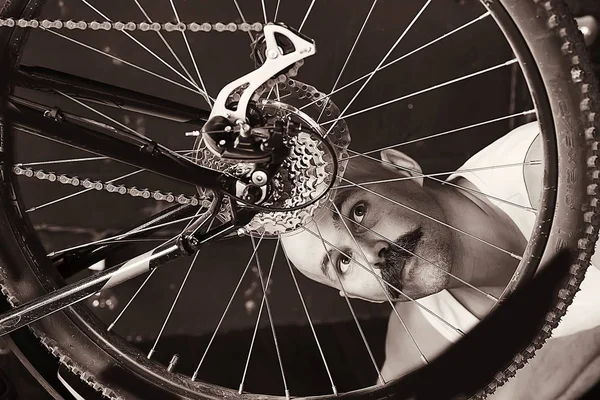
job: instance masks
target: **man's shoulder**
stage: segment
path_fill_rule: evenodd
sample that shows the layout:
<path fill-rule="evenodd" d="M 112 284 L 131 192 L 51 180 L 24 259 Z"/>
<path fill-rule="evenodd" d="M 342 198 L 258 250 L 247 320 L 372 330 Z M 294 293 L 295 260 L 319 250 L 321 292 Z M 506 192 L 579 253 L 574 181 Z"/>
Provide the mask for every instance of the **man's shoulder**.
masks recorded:
<path fill-rule="evenodd" d="M 496 140 L 477 153 L 473 158 L 478 158 L 489 163 L 496 158 L 500 157 L 499 164 L 506 163 L 507 157 L 515 156 L 519 158 L 524 156 L 531 145 L 539 134 L 540 131 L 538 122 L 530 122 L 514 129 Z"/>

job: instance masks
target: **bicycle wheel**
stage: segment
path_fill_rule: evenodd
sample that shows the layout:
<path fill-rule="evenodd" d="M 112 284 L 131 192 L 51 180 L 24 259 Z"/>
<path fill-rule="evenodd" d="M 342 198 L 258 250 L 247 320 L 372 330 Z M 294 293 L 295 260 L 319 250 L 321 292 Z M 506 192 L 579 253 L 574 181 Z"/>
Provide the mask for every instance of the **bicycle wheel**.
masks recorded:
<path fill-rule="evenodd" d="M 200 360 L 172 358 L 157 347 L 182 291 L 180 290 L 154 325 L 162 325 L 150 350 L 128 342 L 117 323 L 154 272 L 139 287 L 116 318 L 97 315 L 92 299 L 89 305 L 76 305 L 30 325 L 31 331 L 60 362 L 108 398 L 257 398 L 245 391 L 277 395 L 334 396 L 344 391 L 349 398 L 375 394 L 382 389 L 381 385 L 363 389 L 340 383 L 345 370 L 334 371 L 319 338 L 327 335 L 309 318 L 308 329 L 328 392 L 298 389 L 305 376 L 292 378 L 285 370 L 286 355 L 272 315 L 284 315 L 282 325 L 295 322 L 283 309 L 284 301 L 270 301 L 289 292 L 300 294 L 295 316 L 309 314 L 291 266 L 292 278 L 279 289 L 269 287 L 281 237 L 288 252 L 294 253 L 292 241 L 309 243 L 298 251 L 305 255 L 289 254 L 299 269 L 313 280 L 324 281 L 324 277 L 301 264 L 315 254 L 334 265 L 330 251 L 353 267 L 352 271 L 376 279 L 363 287 L 338 273 L 347 273 L 351 267 L 330 271 L 332 282 L 326 282 L 341 291 L 357 327 L 355 336 L 362 352 L 360 369 L 373 364 L 366 378 L 355 380 L 367 387 L 379 377 L 393 393 L 395 376 L 385 380 L 381 373 L 381 357 L 371 347 L 361 326 L 369 315 L 389 315 L 391 303 L 399 300 L 413 302 L 452 285 L 484 298 L 485 313 L 501 304 L 501 300 L 564 247 L 578 252 L 577 262 L 572 266 L 570 279 L 556 284 L 558 294 L 539 335 L 526 349 L 514 349 L 515 358 L 480 394 L 493 393 L 549 338 L 581 284 L 597 239 L 597 221 L 595 217 L 597 170 L 596 87 L 578 30 L 561 1 L 503 1 L 483 4 L 453 5 L 420 1 L 418 4 L 366 1 L 358 10 L 348 10 L 342 2 L 277 2 L 277 5 L 233 1 L 226 9 L 220 1 L 202 6 L 169 3 L 144 7 L 138 2 L 95 5 L 88 1 L 61 3 L 60 8 L 41 0 L 5 1 L 1 11 L 0 47 L 8 51 L 11 67 L 20 72 L 11 84 L 10 104 L 61 123 L 108 131 L 135 130 L 171 148 L 200 154 L 193 161 L 220 171 L 232 166 L 216 157 L 199 140 L 193 143 L 183 133 L 201 129 L 207 113 L 201 110 L 214 104 L 210 95 L 262 62 L 264 46 L 259 39 L 266 21 L 284 22 L 317 41 L 318 54 L 282 73 L 257 97 L 258 110 L 271 118 L 282 110 L 332 142 L 343 173 L 330 201 L 290 216 L 264 213 L 247 225 L 241 237 L 203 249 L 201 259 L 223 266 L 246 266 L 231 297 L 209 290 L 227 276 L 212 268 L 210 284 L 196 275 L 196 303 L 226 304 L 226 313 L 252 262 L 256 262 L 255 299 L 245 297 L 252 335 L 247 355 L 230 353 L 231 362 L 241 366 L 239 386 L 230 385 L 205 371 L 218 367 L 202 365 L 226 314 L 196 311 L 196 319 L 212 326 L 219 321 Z M 161 204 L 179 203 L 192 214 L 211 204 L 204 189 L 128 169 L 126 166 L 46 141 L 42 128 L 22 125 L 3 131 L 2 215 L 2 290 L 14 307 L 62 286 L 78 274 L 86 274 L 89 259 L 56 257 L 113 242 L 124 246 L 132 242 L 116 235 L 126 225 L 138 226 L 149 215 L 163 211 Z M 543 189 L 537 206 L 517 203 L 444 179 L 461 165 L 464 159 L 536 114 L 543 145 L 543 157 L 492 165 L 478 170 L 544 165 L 536 181 Z M 388 242 L 382 257 L 395 245 L 390 232 L 379 225 L 360 225 L 366 209 L 358 209 L 357 219 L 343 217 L 347 213 L 339 196 L 348 186 L 377 197 L 381 210 L 392 204 L 397 211 L 420 215 L 410 238 L 398 242 L 428 274 L 433 284 L 411 289 L 369 267 L 375 246 L 360 245 L 350 231 L 353 223 Z M 482 233 L 477 224 L 466 229 L 457 226 L 442 217 L 447 214 L 407 182 L 425 180 L 498 211 L 503 222 L 511 206 L 530 214 L 535 230 L 518 241 L 519 230 L 512 226 L 499 245 Z M 443 255 L 452 252 L 443 246 L 444 240 L 426 242 L 430 230 L 445 238 L 457 237 L 508 266 L 491 292 L 456 275 Z M 274 373 L 282 377 L 278 393 L 246 378 L 264 307 L 271 327 Z M 517 81 L 522 74 L 532 98 L 519 104 L 509 101 L 508 89 L 501 87 L 499 97 L 448 102 L 449 96 L 483 87 L 482 81 Z M 489 37 L 489 42 L 452 48 L 447 52 L 466 71 L 437 70 L 431 85 L 420 86 L 422 79 L 398 79 L 417 76 L 418 66 L 436 63 L 442 41 Z M 380 171 L 391 163 L 404 171 L 403 175 L 358 180 L 361 171 L 374 166 L 353 161 L 373 158 L 375 151 L 415 144 L 415 153 L 421 153 L 420 165 L 398 153 L 385 153 Z M 113 230 L 99 241 L 82 242 L 79 237 L 61 239 L 60 244 L 43 237 L 48 226 L 69 226 L 84 220 L 96 229 Z M 306 175 L 302 193 L 312 193 L 321 182 L 316 178 L 332 174 L 330 157 L 313 149 L 319 145 L 309 141 L 302 148 L 312 171 Z M 346 244 L 325 233 L 327 211 L 339 216 L 336 230 L 349 233 Z M 421 350 L 418 337 L 411 336 L 411 351 L 426 360 L 440 352 L 439 346 Z M 258 245 L 273 251 L 266 282 L 258 260 Z M 171 238 L 149 236 L 136 241 L 135 252 L 142 252 Z M 414 194 L 397 202 L 386 188 L 398 185 Z M 449 130 L 439 121 L 460 114 L 467 122 Z M 188 262 L 179 266 L 181 290 L 192 270 Z M 412 109 L 435 110 L 438 118 L 413 117 Z M 370 309 L 348 297 L 361 297 L 384 303 Z M 123 72 L 125 67 L 153 79 L 152 84 Z M 94 193 L 93 200 L 68 188 L 82 185 L 84 193 Z M 509 109 L 510 113 L 481 109 L 482 104 Z M 222 246 L 240 245 L 247 254 L 234 253 Z M 329 15 L 330 26 L 321 25 L 315 15 Z M 201 51 L 211 57 L 200 65 L 194 59 Z M 453 142 L 469 143 L 469 148 L 452 151 Z M 60 51 L 69 57 L 51 58 L 44 51 Z M 464 332 L 448 321 L 443 322 L 459 337 Z M 402 120 L 410 135 L 395 135 Z M 87 60 L 84 71 L 70 60 Z M 356 356 L 355 346 L 349 346 L 345 357 Z M 228 209 L 219 210 L 221 221 L 228 218 Z M 440 24 L 439 15 L 456 25 Z M 381 132 L 377 135 L 364 134 L 375 127 Z M 432 151 L 451 150 L 431 158 Z M 210 48 L 201 35 L 214 41 Z M 471 118 L 474 108 L 481 119 Z M 293 185 L 284 186 L 295 196 Z M 102 22 L 77 22 L 102 18 Z"/>

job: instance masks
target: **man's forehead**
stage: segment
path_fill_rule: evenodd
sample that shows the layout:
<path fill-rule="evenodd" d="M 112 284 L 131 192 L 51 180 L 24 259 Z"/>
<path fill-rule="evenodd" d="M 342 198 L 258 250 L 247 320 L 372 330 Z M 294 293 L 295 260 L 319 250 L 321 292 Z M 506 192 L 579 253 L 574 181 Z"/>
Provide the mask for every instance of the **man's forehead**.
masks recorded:
<path fill-rule="evenodd" d="M 375 173 L 380 173 L 383 169 L 380 167 L 382 166 L 381 161 L 372 158 L 357 156 L 350 159 L 349 160 L 344 173 L 343 178 L 344 178 L 357 183 L 370 180 L 369 178 Z M 347 184 L 348 182 L 343 180 L 341 184 Z M 375 153 L 369 156 L 374 157 Z"/>
<path fill-rule="evenodd" d="M 319 220 L 318 224 L 319 228 L 312 222 L 304 227 L 307 229 L 301 229 L 293 234 L 282 236 L 282 243 L 291 261 L 298 269 L 308 273 L 313 277 L 324 277 L 321 268 L 321 262 L 326 253 L 326 249 L 324 241 L 331 241 L 331 238 L 322 240 L 318 235 L 329 229 L 323 225 L 330 225 L 330 215 L 324 215 Z"/>

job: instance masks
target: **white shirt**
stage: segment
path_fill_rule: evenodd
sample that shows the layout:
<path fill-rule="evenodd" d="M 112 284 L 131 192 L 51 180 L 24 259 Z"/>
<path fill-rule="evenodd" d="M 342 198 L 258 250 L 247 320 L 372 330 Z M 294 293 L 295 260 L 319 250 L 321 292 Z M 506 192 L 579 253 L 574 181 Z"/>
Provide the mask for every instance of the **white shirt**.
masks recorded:
<path fill-rule="evenodd" d="M 466 179 L 483 193 L 521 205 L 531 207 L 524 176 L 524 165 L 492 169 L 472 170 L 484 167 L 524 163 L 529 149 L 540 132 L 536 121 L 519 127 L 490 145 L 469 159 L 460 169 L 472 171 L 452 174 L 447 180 L 453 180 L 459 177 Z M 591 265 L 588 269 L 578 292 L 558 326 L 553 332 L 551 337 L 564 336 L 600 325 L 600 270 Z M 472 314 L 445 289 L 436 294 L 417 300 L 422 305 L 445 320 L 454 327 L 466 333 L 480 321 Z M 490 202 L 506 213 L 515 223 L 527 239 L 531 236 L 536 217 L 534 213 L 526 210 L 488 197 Z M 424 316 L 433 327 L 451 342 L 456 342 L 459 338 L 459 334 L 434 316 L 419 307 Z"/>

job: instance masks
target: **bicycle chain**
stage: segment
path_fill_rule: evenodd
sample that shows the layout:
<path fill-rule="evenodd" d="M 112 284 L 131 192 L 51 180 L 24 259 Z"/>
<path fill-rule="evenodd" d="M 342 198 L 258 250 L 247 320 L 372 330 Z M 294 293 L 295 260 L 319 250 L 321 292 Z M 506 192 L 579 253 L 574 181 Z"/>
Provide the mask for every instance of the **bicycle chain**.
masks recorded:
<path fill-rule="evenodd" d="M 89 178 L 82 178 L 65 174 L 57 174 L 53 172 L 47 172 L 41 169 L 35 170 L 32 168 L 24 168 L 18 165 L 14 165 L 13 172 L 17 175 L 52 182 L 57 182 L 66 185 L 71 185 L 77 187 L 83 187 L 89 190 L 106 191 L 110 193 L 117 193 L 123 195 L 127 195 L 160 201 L 165 201 L 169 203 L 189 204 L 193 206 L 201 206 L 207 208 L 211 206 L 211 201 L 208 195 L 201 197 L 194 195 L 178 194 L 174 194 L 170 192 L 163 192 L 158 190 L 140 189 L 134 186 L 130 187 L 109 182 L 103 182 L 99 180 L 93 180 Z"/>
<path fill-rule="evenodd" d="M 250 31 L 261 32 L 264 26 L 260 23 L 196 23 L 173 23 L 121 22 L 73 21 L 25 19 L 0 18 L 0 27 L 19 28 L 57 29 L 107 31 L 163 31 L 172 32 L 176 31 L 207 32 L 213 31 L 220 32 Z M 16 175 L 85 188 L 89 190 L 105 191 L 171 203 L 188 204 L 209 208 L 212 200 L 211 192 L 198 187 L 198 196 L 193 195 L 166 193 L 158 190 L 142 189 L 102 181 L 33 169 L 15 165 L 12 170 Z M 284 213 L 263 214 L 249 226 L 250 230 L 276 234 L 291 230 L 298 227 L 304 219 L 296 212 L 284 219 Z M 273 77 L 256 89 L 253 100 L 257 101 L 259 97 L 281 85 L 283 89 L 296 84 L 292 79 L 297 76 L 298 70 L 304 65 L 304 60 L 300 60 L 289 68 L 286 72 Z M 217 213 L 220 220 L 228 220 L 231 216 L 228 204 L 224 203 Z M 303 85 L 299 98 L 303 98 L 302 93 L 308 90 L 310 94 L 325 98 L 324 94 L 311 87 Z M 317 182 L 316 178 L 301 177 L 298 183 L 309 186 L 313 189 Z M 204 154 L 209 160 L 200 160 L 199 165 L 214 164 L 222 164 L 223 160 L 211 160 L 211 155 Z M 241 88 L 231 96 L 230 101 L 239 101 Z M 307 143 L 305 138 L 300 146 L 302 154 L 307 152 L 304 148 Z M 314 190 L 305 190 L 305 194 L 297 197 L 312 197 L 308 193 L 314 193 Z M 305 160 L 315 155 L 297 154 Z M 216 169 L 224 169 L 230 165 L 225 163 Z M 316 148 L 320 145 L 315 141 L 309 145 Z M 347 133 L 341 135 L 337 132 L 337 136 L 344 136 L 344 139 L 349 139 Z M 350 140 L 343 140 L 342 144 L 345 148 Z M 322 159 L 318 164 L 323 168 L 325 163 Z M 330 108 L 332 103 L 328 102 L 326 108 Z M 291 172 L 295 176 L 299 171 Z"/>
<path fill-rule="evenodd" d="M 139 189 L 135 186 L 129 187 L 122 185 L 117 185 L 111 182 L 104 182 L 87 178 L 82 178 L 65 174 L 57 174 L 53 172 L 48 172 L 41 169 L 25 168 L 17 164 L 13 168 L 13 173 L 20 176 L 75 186 L 76 187 L 81 186 L 89 190 L 106 191 L 110 193 L 117 193 L 123 195 L 127 195 L 171 203 L 187 204 L 209 208 L 214 197 L 211 191 L 198 188 L 199 195 L 174 194 L 170 192 L 163 192 L 159 190 L 151 190 L 147 188 Z M 299 62 L 295 63 L 287 73 L 278 75 L 277 77 L 270 79 L 258 88 L 255 97 L 271 89 L 277 84 L 297 75 L 298 70 L 303 64 L 303 59 Z M 225 222 L 231 216 L 227 208 L 227 202 L 224 203 L 218 213 L 217 217 Z M 232 100 L 236 101 L 239 100 L 239 93 L 235 93 Z M 4 20 L 0 19 L 0 23 Z"/>
<path fill-rule="evenodd" d="M 238 31 L 249 32 L 261 32 L 263 29 L 263 24 L 258 22 L 254 23 L 238 23 L 232 22 L 225 24 L 220 22 L 212 24 L 207 22 L 201 23 L 192 22 L 187 24 L 182 22 L 176 23 L 168 22 L 164 23 L 152 22 L 153 23 L 143 22 L 139 23 L 133 22 L 124 22 L 118 21 L 114 22 L 106 21 L 102 22 L 94 21 L 85 21 L 81 20 L 77 21 L 71 20 L 66 21 L 56 20 L 19 19 L 8 18 L 4 19 L 0 19 L 0 27 L 7 27 L 11 28 L 16 27 L 25 28 L 83 30 L 91 29 L 97 31 L 101 30 L 106 31 L 114 30 L 119 31 L 141 31 L 145 32 L 149 31 L 184 32 L 189 31 L 194 33 L 201 32 L 234 32 Z"/>

